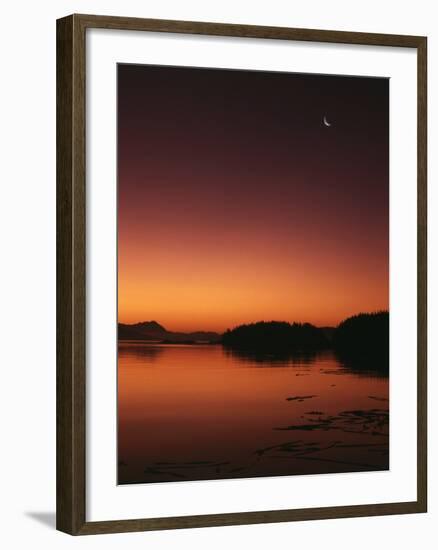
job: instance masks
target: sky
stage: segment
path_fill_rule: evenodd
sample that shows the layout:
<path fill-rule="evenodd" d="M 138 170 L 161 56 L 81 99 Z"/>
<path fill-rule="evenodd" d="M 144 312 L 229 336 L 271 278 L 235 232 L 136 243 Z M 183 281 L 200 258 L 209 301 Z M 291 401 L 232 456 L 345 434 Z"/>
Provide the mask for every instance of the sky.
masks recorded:
<path fill-rule="evenodd" d="M 119 64 L 118 73 L 118 322 L 128 323 L 155 320 L 171 331 L 211 330 L 221 332 L 242 323 L 263 320 L 307 321 L 318 326 L 334 326 L 352 314 L 389 308 L 389 79 Z M 331 126 L 324 125 L 324 115 Z"/>

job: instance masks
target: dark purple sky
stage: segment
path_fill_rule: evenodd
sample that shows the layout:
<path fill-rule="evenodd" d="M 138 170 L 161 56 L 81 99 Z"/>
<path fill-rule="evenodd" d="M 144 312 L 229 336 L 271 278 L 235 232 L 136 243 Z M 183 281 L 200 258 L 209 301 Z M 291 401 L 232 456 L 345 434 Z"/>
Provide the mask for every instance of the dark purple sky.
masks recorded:
<path fill-rule="evenodd" d="M 218 331 L 241 322 L 263 319 L 305 320 L 318 324 L 335 324 L 350 313 L 388 308 L 389 86 L 388 79 L 132 65 L 118 65 L 119 264 L 119 320 L 126 323 L 155 318 L 172 329 L 210 328 Z M 333 126 L 323 126 L 324 114 Z"/>

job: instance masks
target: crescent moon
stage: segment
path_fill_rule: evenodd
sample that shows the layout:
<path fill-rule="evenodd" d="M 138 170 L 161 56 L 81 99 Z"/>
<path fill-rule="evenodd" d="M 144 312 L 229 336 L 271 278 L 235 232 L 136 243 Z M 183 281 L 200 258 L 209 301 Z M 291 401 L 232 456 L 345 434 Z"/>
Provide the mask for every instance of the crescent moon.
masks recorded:
<path fill-rule="evenodd" d="M 324 114 L 323 121 L 324 125 L 328 127 L 330 127 L 332 124 L 328 122 L 328 121 L 325 115 Z"/>

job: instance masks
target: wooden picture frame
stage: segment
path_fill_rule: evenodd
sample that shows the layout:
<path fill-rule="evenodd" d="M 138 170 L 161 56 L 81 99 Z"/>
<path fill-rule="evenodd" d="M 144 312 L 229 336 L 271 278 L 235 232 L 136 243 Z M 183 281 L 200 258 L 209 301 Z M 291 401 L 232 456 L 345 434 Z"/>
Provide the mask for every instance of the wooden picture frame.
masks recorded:
<path fill-rule="evenodd" d="M 160 20 L 74 14 L 57 21 L 57 530 L 76 535 L 277 522 L 427 512 L 427 434 L 426 313 L 427 133 L 427 42 L 425 37 L 211 23 Z M 409 502 L 250 512 L 89 522 L 86 518 L 86 363 L 85 347 L 86 335 L 86 218 L 85 77 L 86 69 L 85 33 L 92 28 L 144 31 L 268 39 L 399 47 L 416 49 L 418 62 L 417 85 L 418 154 L 417 193 L 418 234 L 417 243 L 418 256 L 417 271 L 418 276 L 417 399 L 417 499 Z"/>

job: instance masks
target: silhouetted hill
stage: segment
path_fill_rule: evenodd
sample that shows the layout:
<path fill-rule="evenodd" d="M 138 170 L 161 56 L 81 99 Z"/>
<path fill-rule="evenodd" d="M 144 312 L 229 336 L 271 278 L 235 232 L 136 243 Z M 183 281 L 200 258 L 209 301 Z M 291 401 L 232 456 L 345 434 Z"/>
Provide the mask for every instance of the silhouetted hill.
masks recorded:
<path fill-rule="evenodd" d="M 338 326 L 334 333 L 333 340 L 333 346 L 340 358 L 350 362 L 354 362 L 356 365 L 368 368 L 389 369 L 389 311 L 381 311 L 373 313 L 361 313 L 346 319 Z"/>
<path fill-rule="evenodd" d="M 164 327 L 155 321 L 148 321 L 134 324 L 118 324 L 118 340 L 158 340 L 167 343 L 175 343 L 218 342 L 221 338 L 220 334 L 213 332 L 207 332 L 201 331 L 189 333 L 183 333 L 167 331 Z"/>
<path fill-rule="evenodd" d="M 222 342 L 225 347 L 247 350 L 258 350 L 278 352 L 285 350 L 305 351 L 325 349 L 328 345 L 327 338 L 322 330 L 308 323 L 295 323 L 291 324 L 286 322 L 274 321 L 267 322 L 261 321 L 256 323 L 241 325 L 225 332 L 222 338 Z"/>
<path fill-rule="evenodd" d="M 123 340 L 124 339 L 157 339 L 164 338 L 167 332 L 165 328 L 155 321 L 149 321 L 133 324 L 123 324 L 119 323 L 118 328 L 118 338 Z"/>

